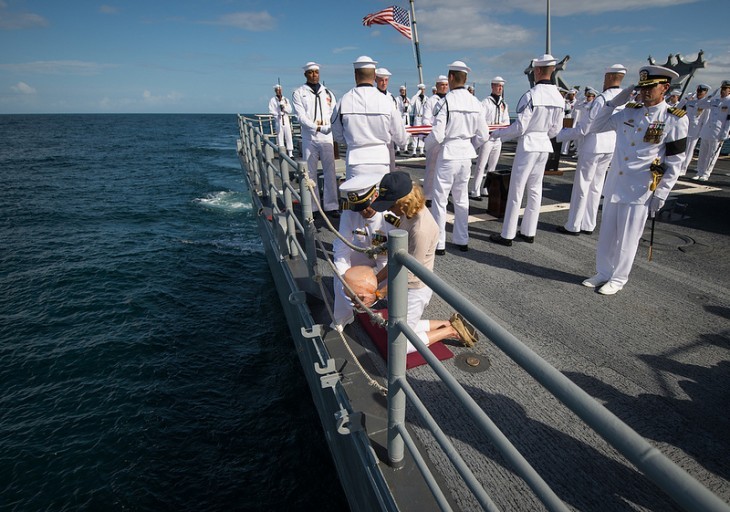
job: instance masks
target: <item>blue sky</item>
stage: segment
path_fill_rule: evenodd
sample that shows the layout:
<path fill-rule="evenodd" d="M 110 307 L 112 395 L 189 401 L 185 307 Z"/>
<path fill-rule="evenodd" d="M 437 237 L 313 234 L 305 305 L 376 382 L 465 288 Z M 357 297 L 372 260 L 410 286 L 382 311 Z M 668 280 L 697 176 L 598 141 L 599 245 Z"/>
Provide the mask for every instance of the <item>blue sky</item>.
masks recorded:
<path fill-rule="evenodd" d="M 361 17 L 394 4 L 408 9 L 407 0 L 320 0 L 316 2 L 247 0 L 137 0 L 115 1 L 0 0 L 0 113 L 263 113 L 278 79 L 287 95 L 304 81 L 301 66 L 310 59 L 321 63 L 321 78 L 339 97 L 353 85 L 352 61 L 359 55 L 369 55 L 392 72 L 391 92 L 406 82 L 412 95 L 418 80 L 413 49 L 410 41 L 388 26 L 362 27 Z M 693 83 L 706 82 L 714 87 L 730 76 L 730 39 L 727 31 L 727 0 L 552 0 L 552 55 L 571 58 L 562 76 L 568 84 L 601 87 L 603 67 L 618 62 L 628 67 L 632 83 L 649 54 L 662 64 L 671 52 L 693 61 L 701 48 L 708 66 L 699 70 Z M 505 94 L 512 109 L 529 84 L 523 73 L 530 59 L 545 52 L 545 0 L 414 0 L 425 80 L 429 88 L 452 60 L 464 60 L 473 70 L 468 81 L 475 82 L 480 99 L 489 93 L 488 83 L 495 74 L 506 78 Z"/>

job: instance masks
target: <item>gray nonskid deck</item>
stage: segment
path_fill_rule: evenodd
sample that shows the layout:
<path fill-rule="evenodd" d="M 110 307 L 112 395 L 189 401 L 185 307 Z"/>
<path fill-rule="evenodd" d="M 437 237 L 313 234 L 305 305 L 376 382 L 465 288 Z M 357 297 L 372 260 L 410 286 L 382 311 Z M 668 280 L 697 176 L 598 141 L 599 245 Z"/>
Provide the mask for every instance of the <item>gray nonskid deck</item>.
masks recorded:
<path fill-rule="evenodd" d="M 726 389 L 730 374 L 730 264 L 726 256 L 730 247 L 726 223 L 730 201 L 726 159 L 721 160 L 710 183 L 722 190 L 681 198 L 689 203 L 684 220 L 658 222 L 653 262 L 646 261 L 646 246 L 642 243 L 628 285 L 614 297 L 604 297 L 579 284 L 593 273 L 598 230 L 592 236 L 569 237 L 555 232 L 555 226 L 566 221 L 566 212 L 543 213 L 534 245 L 516 241 L 511 248 L 488 243 L 488 235 L 501 230 L 501 220 L 470 223 L 470 252 L 460 253 L 447 243 L 447 256 L 437 258 L 435 272 L 490 316 L 598 400 L 670 458 L 723 499 L 730 502 L 730 405 Z M 483 337 L 474 350 L 452 345 L 456 358 L 444 362 L 454 375 L 567 504 L 576 510 L 676 510 L 672 502 L 563 405 Z M 542 510 L 541 504 L 454 402 L 429 368 L 419 367 L 408 371 L 410 381 L 496 503 L 503 510 Z M 409 411 L 409 420 L 445 481 L 458 508 L 471 511 L 479 507 L 419 420 Z M 545 177 L 545 206 L 568 200 L 574 172 Z M 485 371 L 473 374 L 460 369 L 459 358 L 468 352 L 488 357 L 492 366 Z M 452 309 L 435 295 L 424 316 L 431 318 L 448 318 Z M 384 374 L 386 365 L 376 353 L 370 350 L 371 368 Z M 682 252 L 672 245 L 676 233 L 693 240 Z M 423 172 L 418 162 L 409 162 L 405 168 L 417 179 Z M 472 202 L 471 214 L 481 213 L 486 204 Z M 500 168 L 509 168 L 509 159 L 503 157 Z"/>

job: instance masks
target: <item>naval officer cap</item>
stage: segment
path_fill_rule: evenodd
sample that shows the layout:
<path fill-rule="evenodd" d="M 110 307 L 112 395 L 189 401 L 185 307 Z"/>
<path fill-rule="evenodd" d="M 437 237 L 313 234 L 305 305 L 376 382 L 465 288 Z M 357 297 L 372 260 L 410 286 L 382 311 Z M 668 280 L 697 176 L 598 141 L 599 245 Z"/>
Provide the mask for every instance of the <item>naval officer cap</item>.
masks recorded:
<path fill-rule="evenodd" d="M 548 54 L 543 54 L 543 55 L 532 60 L 533 67 L 542 67 L 555 66 L 557 63 L 556 59 L 552 55 Z"/>
<path fill-rule="evenodd" d="M 723 80 L 721 84 L 721 88 L 723 88 L 730 87 L 730 80 Z"/>
<path fill-rule="evenodd" d="M 587 96 L 597 96 L 598 93 L 597 92 L 594 88 L 588 87 L 586 87 L 584 94 Z"/>
<path fill-rule="evenodd" d="M 678 73 L 670 69 L 660 66 L 651 65 L 642 67 L 639 72 L 639 78 L 638 87 L 651 87 L 658 84 L 669 84 L 674 79 L 679 77 Z"/>
<path fill-rule="evenodd" d="M 319 64 L 315 62 L 311 61 L 308 61 L 303 67 L 303 69 L 306 73 L 306 71 L 315 70 L 319 70 L 320 68 Z"/>
<path fill-rule="evenodd" d="M 378 188 L 378 195 L 372 204 L 372 208 L 377 211 L 382 212 L 391 208 L 395 202 L 409 194 L 413 188 L 413 183 L 409 174 L 402 171 L 396 171 L 384 175 Z"/>
<path fill-rule="evenodd" d="M 604 73 L 607 74 L 612 73 L 616 73 L 625 75 L 627 71 L 627 69 L 621 64 L 613 64 L 613 65 L 606 67 Z"/>
<path fill-rule="evenodd" d="M 377 78 L 378 77 L 389 77 L 392 75 L 387 68 L 376 68 L 375 73 Z"/>
<path fill-rule="evenodd" d="M 675 89 L 671 91 L 670 91 L 669 95 L 672 96 L 680 96 L 681 94 L 681 90 L 679 89 Z"/>
<path fill-rule="evenodd" d="M 358 212 L 364 210 L 369 207 L 377 196 L 377 186 L 381 179 L 382 175 L 377 173 L 365 173 L 353 177 L 347 180 L 340 185 L 340 194 L 347 197 L 347 206 L 350 210 Z"/>
<path fill-rule="evenodd" d="M 354 69 L 375 69 L 376 67 L 377 61 L 372 60 L 369 56 L 359 56 L 353 63 Z"/>
<path fill-rule="evenodd" d="M 448 84 L 448 77 L 445 75 L 439 75 L 436 81 L 436 84 L 441 84 L 445 83 Z"/>
<path fill-rule="evenodd" d="M 502 86 L 505 82 L 505 80 L 500 76 L 496 76 L 491 80 L 491 84 L 502 84 Z"/>
<path fill-rule="evenodd" d="M 703 83 L 699 83 L 697 87 L 698 92 L 700 90 L 709 91 L 710 88 L 709 85 Z"/>
<path fill-rule="evenodd" d="M 462 61 L 458 61 L 458 60 L 449 64 L 448 69 L 450 71 L 459 71 L 467 73 L 471 73 L 471 69 Z"/>

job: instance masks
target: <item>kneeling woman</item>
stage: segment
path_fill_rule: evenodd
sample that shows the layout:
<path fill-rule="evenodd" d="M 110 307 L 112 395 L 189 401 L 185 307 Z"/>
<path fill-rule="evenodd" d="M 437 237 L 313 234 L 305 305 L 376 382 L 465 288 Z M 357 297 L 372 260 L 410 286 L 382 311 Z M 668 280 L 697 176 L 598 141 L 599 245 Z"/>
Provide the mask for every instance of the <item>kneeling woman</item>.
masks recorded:
<path fill-rule="evenodd" d="M 439 235 L 439 229 L 431 213 L 425 206 L 425 198 L 421 186 L 413 183 L 409 175 L 400 171 L 387 174 L 381 180 L 377 197 L 372 204 L 372 208 L 378 211 L 388 210 L 401 218 L 399 228 L 408 232 L 408 253 L 428 269 L 433 272 L 436 246 Z M 409 270 L 408 277 L 408 300 L 407 323 L 427 346 L 445 339 L 459 339 L 464 346 L 473 346 L 479 338 L 475 330 L 459 313 L 454 313 L 449 320 L 421 320 L 422 315 L 434 292 Z M 387 265 L 377 275 L 378 283 L 386 281 L 388 269 Z M 408 348 L 409 353 L 417 350 L 409 343 Z"/>

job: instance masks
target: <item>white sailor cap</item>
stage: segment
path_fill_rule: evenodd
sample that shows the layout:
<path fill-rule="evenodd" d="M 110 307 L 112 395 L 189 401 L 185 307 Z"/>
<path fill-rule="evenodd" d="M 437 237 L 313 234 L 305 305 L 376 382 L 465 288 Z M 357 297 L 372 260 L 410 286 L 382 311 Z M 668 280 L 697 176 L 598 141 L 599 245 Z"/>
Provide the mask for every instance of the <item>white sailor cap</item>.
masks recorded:
<path fill-rule="evenodd" d="M 556 59 L 552 55 L 548 54 L 544 54 L 537 58 L 533 59 L 532 63 L 533 67 L 542 67 L 555 66 L 557 63 Z"/>
<path fill-rule="evenodd" d="M 574 95 L 578 93 L 578 92 L 575 88 L 569 90 L 568 89 L 567 94 L 572 94 Z"/>
<path fill-rule="evenodd" d="M 491 80 L 491 84 L 504 84 L 505 82 L 505 80 L 500 76 L 496 76 Z"/>
<path fill-rule="evenodd" d="M 425 84 L 421 83 L 420 82 L 417 86 L 418 89 L 424 89 L 425 91 L 426 87 Z"/>
<path fill-rule="evenodd" d="M 669 84 L 674 79 L 679 77 L 678 73 L 670 69 L 660 66 L 651 65 L 640 68 L 639 75 L 638 87 L 644 87 L 653 86 L 657 84 Z"/>
<path fill-rule="evenodd" d="M 405 90 L 407 89 L 406 85 L 401 85 L 399 88 L 399 90 Z"/>
<path fill-rule="evenodd" d="M 681 94 L 681 90 L 677 89 L 673 89 L 675 90 L 671 90 L 669 94 L 671 96 L 680 96 Z"/>
<path fill-rule="evenodd" d="M 448 65 L 448 70 L 451 71 L 461 71 L 467 73 L 471 72 L 471 69 L 462 61 L 457 60 Z"/>
<path fill-rule="evenodd" d="M 376 68 L 375 73 L 377 78 L 378 77 L 389 77 L 392 75 L 387 68 Z"/>
<path fill-rule="evenodd" d="M 274 90 L 280 89 L 282 88 L 280 84 L 275 84 L 273 87 Z"/>
<path fill-rule="evenodd" d="M 342 196 L 346 197 L 348 210 L 356 211 L 362 211 L 371 205 L 373 200 L 377 197 L 378 186 L 383 176 L 377 173 L 365 173 L 353 177 L 347 180 L 340 185 L 340 192 Z"/>
<path fill-rule="evenodd" d="M 373 60 L 367 56 L 359 56 L 353 63 L 354 69 L 375 69 L 377 62 Z"/>
<path fill-rule="evenodd" d="M 315 62 L 311 61 L 309 61 L 303 66 L 303 70 L 305 71 L 314 70 L 319 70 L 320 68 L 319 64 Z"/>
<path fill-rule="evenodd" d="M 604 74 L 613 73 L 626 74 L 627 70 L 622 64 L 614 64 L 605 68 Z"/>
<path fill-rule="evenodd" d="M 439 75 L 436 81 L 436 85 L 437 84 L 445 83 L 448 84 L 448 77 L 445 75 Z"/>

